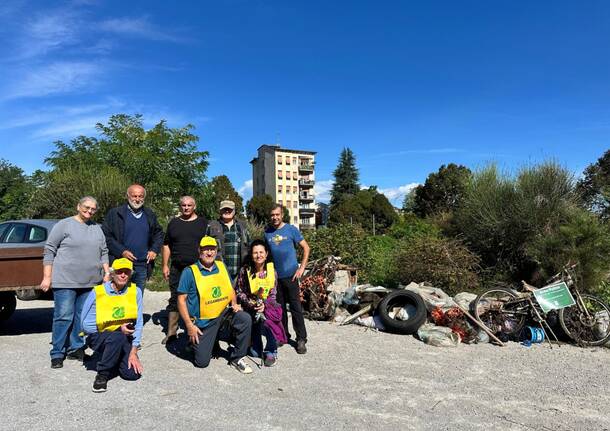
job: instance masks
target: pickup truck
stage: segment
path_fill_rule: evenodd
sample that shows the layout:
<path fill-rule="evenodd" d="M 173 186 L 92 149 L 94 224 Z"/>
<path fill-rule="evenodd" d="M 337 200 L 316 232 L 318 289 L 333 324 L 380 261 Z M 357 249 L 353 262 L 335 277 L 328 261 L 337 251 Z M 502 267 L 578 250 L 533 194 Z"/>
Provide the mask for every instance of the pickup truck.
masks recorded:
<path fill-rule="evenodd" d="M 22 300 L 36 299 L 40 296 L 39 285 L 42 279 L 43 271 L 42 261 L 45 242 L 50 231 L 58 220 L 12 220 L 0 224 L 0 320 L 6 320 L 12 315 L 16 307 L 16 297 Z"/>

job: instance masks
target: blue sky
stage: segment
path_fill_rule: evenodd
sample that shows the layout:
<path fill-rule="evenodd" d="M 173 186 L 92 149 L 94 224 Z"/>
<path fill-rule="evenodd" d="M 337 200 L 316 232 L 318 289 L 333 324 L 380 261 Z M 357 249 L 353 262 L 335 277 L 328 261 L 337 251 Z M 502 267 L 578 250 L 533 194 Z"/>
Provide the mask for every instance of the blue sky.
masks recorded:
<path fill-rule="evenodd" d="M 43 159 L 53 148 L 53 141 L 94 134 L 94 125 L 115 113 L 143 113 L 147 126 L 165 118 L 171 126 L 196 125 L 200 148 L 211 152 L 209 176 L 224 174 L 249 198 L 250 162 L 260 144 L 280 142 L 283 147 L 317 151 L 318 194 L 324 201 L 341 148 L 348 146 L 355 152 L 363 185 L 377 185 L 398 206 L 405 192 L 443 164 L 454 162 L 476 169 L 492 161 L 509 170 L 551 158 L 565 165 L 577 175 L 607 150 L 610 132 L 610 3 L 602 1 L 458 1 L 225 1 L 179 2 L 157 1 L 103 1 L 42 2 L 9 0 L 0 4 L 0 156 L 30 172 L 44 167 Z"/>

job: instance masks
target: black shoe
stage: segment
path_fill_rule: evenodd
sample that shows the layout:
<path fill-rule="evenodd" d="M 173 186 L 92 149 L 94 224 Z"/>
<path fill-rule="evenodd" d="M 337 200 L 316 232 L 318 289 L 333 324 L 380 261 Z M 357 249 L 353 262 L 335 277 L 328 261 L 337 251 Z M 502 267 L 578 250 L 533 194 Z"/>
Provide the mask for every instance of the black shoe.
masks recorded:
<path fill-rule="evenodd" d="M 64 359 L 60 358 L 52 358 L 51 361 L 51 368 L 57 369 L 63 367 L 63 363 Z"/>
<path fill-rule="evenodd" d="M 99 393 L 100 392 L 105 392 L 107 389 L 107 381 L 108 381 L 107 377 L 97 374 L 92 387 L 93 392 Z"/>
<path fill-rule="evenodd" d="M 305 340 L 298 340 L 297 343 L 296 352 L 299 354 L 305 354 L 307 351 L 306 344 Z"/>
<path fill-rule="evenodd" d="M 75 360 L 81 362 L 83 362 L 85 358 L 85 353 L 84 349 L 77 349 L 67 354 L 66 359 L 71 360 Z"/>

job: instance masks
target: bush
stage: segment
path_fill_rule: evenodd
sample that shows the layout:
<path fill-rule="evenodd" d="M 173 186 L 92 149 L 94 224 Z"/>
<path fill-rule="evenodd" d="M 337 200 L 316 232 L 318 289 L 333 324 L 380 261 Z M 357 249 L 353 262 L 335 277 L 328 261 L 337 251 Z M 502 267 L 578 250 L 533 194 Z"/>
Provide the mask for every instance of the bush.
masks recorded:
<path fill-rule="evenodd" d="M 439 236 L 439 229 L 434 225 L 412 214 L 408 213 L 401 216 L 390 228 L 388 232 L 388 235 L 394 238 L 399 239 L 410 240 L 418 236 Z"/>
<path fill-rule="evenodd" d="M 489 267 L 505 268 L 517 278 L 521 277 L 532 266 L 532 256 L 528 255 L 527 248 L 538 235 L 549 235 L 558 230 L 560 225 L 568 219 L 570 210 L 576 202 L 573 178 L 567 170 L 552 162 L 548 162 L 540 165 L 521 169 L 516 177 L 500 173 L 494 165 L 488 167 L 474 174 L 468 184 L 462 203 L 456 212 L 455 219 L 457 228 L 463 235 L 468 245 L 480 255 L 485 265 Z"/>
<path fill-rule="evenodd" d="M 399 242 L 396 238 L 389 236 L 383 235 L 381 236 L 369 236 L 366 241 L 366 251 L 368 263 L 366 272 L 360 276 L 365 281 L 373 285 L 379 285 L 387 287 L 396 287 L 398 283 L 395 275 L 394 266 L 395 256 Z"/>
<path fill-rule="evenodd" d="M 561 270 L 562 266 L 570 262 L 578 262 L 577 273 L 579 277 L 579 289 L 584 292 L 596 293 L 608 275 L 608 264 L 610 260 L 610 228 L 600 222 L 598 218 L 585 210 L 574 207 L 569 214 L 569 219 L 555 231 L 549 234 L 540 233 L 529 246 L 527 251 L 540 265 L 541 279 L 544 280 Z"/>
<path fill-rule="evenodd" d="M 341 263 L 354 266 L 358 268 L 360 277 L 367 273 L 369 265 L 367 254 L 367 248 L 366 243 L 368 236 L 366 232 L 358 225 L 339 225 L 334 227 L 312 231 L 308 231 L 304 233 L 306 239 L 311 248 L 310 260 L 317 259 L 332 255 L 341 257 Z"/>
<path fill-rule="evenodd" d="M 430 236 L 419 236 L 408 242 L 403 241 L 399 245 L 395 259 L 395 272 L 396 278 L 400 283 L 405 284 L 412 282 L 427 282 L 451 295 L 459 292 L 476 290 L 479 285 L 477 273 L 479 266 L 479 258 L 458 241 Z"/>

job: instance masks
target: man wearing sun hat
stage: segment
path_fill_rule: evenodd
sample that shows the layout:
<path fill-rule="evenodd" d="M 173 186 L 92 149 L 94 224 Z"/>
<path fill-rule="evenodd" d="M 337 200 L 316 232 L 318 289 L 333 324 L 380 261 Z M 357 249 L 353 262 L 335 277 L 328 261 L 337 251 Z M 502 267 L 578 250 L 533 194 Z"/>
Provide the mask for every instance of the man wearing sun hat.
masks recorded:
<path fill-rule="evenodd" d="M 215 260 L 217 255 L 218 245 L 216 240 L 208 235 L 201 239 L 199 246 L 199 261 L 185 269 L 182 273 L 177 291 L 178 297 L 178 308 L 194 351 L 194 362 L 197 367 L 204 368 L 208 366 L 211 359 L 215 343 L 219 340 L 230 342 L 235 345 L 230 357 L 230 364 L 243 374 L 249 374 L 253 370 L 243 361 L 249 345 L 252 321 L 250 315 L 242 310 L 235 300 L 235 295 L 227 269 L 223 262 Z"/>
<path fill-rule="evenodd" d="M 100 356 L 97 365 L 97 374 L 93 384 L 93 392 L 105 392 L 108 380 L 116 373 L 126 380 L 136 380 L 141 376 L 143 368 L 138 356 L 138 349 L 140 345 L 143 325 L 143 315 L 142 292 L 130 279 L 133 272 L 133 262 L 125 258 L 120 258 L 112 261 L 111 281 L 95 286 L 86 299 L 83 307 L 82 318 L 83 331 L 87 336 L 87 345 Z"/>
<path fill-rule="evenodd" d="M 218 220 L 214 220 L 209 222 L 206 234 L 215 238 L 218 243 L 218 253 L 224 262 L 232 281 L 235 281 L 237 275 L 247 256 L 250 239 L 249 233 L 245 224 L 236 218 L 235 203 L 230 200 L 222 200 L 219 207 L 220 216 Z"/>

